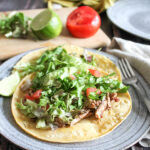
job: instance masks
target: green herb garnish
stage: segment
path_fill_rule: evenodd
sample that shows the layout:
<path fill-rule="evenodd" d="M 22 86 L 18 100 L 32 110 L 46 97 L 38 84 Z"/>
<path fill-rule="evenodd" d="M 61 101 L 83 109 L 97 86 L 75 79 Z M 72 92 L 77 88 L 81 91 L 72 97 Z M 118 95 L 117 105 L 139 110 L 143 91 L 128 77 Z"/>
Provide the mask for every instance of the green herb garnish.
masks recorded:
<path fill-rule="evenodd" d="M 31 18 L 25 16 L 23 13 L 19 12 L 13 12 L 8 15 L 3 15 L 1 19 L 0 20 L 0 34 L 3 34 L 5 37 L 10 38 L 10 37 L 17 38 L 21 38 L 19 37 L 23 38 L 27 37 L 29 34 L 29 29 L 30 31 L 29 24 L 29 20 L 30 22 Z"/>

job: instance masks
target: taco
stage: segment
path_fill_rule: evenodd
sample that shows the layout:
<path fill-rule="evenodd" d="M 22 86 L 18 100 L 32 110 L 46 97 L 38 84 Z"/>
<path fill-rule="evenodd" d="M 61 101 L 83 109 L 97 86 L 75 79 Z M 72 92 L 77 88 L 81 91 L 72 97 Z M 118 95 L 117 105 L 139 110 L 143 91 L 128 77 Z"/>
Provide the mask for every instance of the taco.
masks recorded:
<path fill-rule="evenodd" d="M 11 107 L 12 113 L 16 122 L 24 131 L 33 136 L 44 141 L 65 143 L 74 142 L 80 142 L 92 140 L 107 134 L 119 125 L 129 114 L 131 110 L 132 104 L 130 96 L 127 91 L 128 87 L 122 84 L 120 73 L 115 64 L 107 58 L 103 56 L 85 52 L 83 49 L 73 46 L 58 46 L 51 49 L 32 52 L 22 58 L 16 66 L 14 71 L 18 71 L 23 79 L 17 88 L 13 96 Z"/>

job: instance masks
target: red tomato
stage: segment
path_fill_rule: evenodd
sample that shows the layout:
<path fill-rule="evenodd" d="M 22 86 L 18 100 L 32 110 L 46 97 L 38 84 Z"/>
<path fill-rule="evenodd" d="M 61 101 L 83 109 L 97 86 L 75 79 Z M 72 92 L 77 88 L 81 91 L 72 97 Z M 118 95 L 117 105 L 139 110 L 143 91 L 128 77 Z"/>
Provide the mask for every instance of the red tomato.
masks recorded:
<path fill-rule="evenodd" d="M 68 30 L 69 30 L 69 31 L 73 36 L 81 38 L 85 38 L 89 37 L 93 35 L 97 32 L 100 27 L 101 23 L 101 20 L 99 14 L 92 8 L 88 6 L 81 6 L 76 9 L 68 16 L 66 25 Z"/>
<path fill-rule="evenodd" d="M 72 80 L 76 79 L 76 77 L 75 76 L 71 74 L 70 77 Z"/>
<path fill-rule="evenodd" d="M 46 110 L 49 109 L 49 104 L 46 105 Z"/>
<path fill-rule="evenodd" d="M 35 99 L 39 99 L 41 95 L 42 91 L 40 88 L 38 91 L 37 89 L 37 91 L 33 93 L 32 97 Z"/>
<path fill-rule="evenodd" d="M 34 95 L 29 96 L 31 95 L 27 94 L 25 95 L 26 99 L 33 100 L 39 99 L 41 95 L 42 91 L 41 89 L 39 90 L 37 90 L 37 91 L 32 94 Z"/>
<path fill-rule="evenodd" d="M 96 77 L 100 77 L 100 72 L 98 70 L 90 69 L 89 70 L 89 71 L 92 75 Z"/>
<path fill-rule="evenodd" d="M 50 109 L 49 108 L 49 104 L 46 105 L 46 110 Z M 45 110 L 45 106 L 41 106 L 41 108 Z"/>
<path fill-rule="evenodd" d="M 96 94 L 101 94 L 101 91 L 100 90 L 92 87 L 86 89 L 86 95 L 87 95 L 87 97 L 90 95 L 91 92 L 96 92 Z M 97 92 L 96 91 L 97 91 Z"/>
<path fill-rule="evenodd" d="M 25 98 L 31 100 L 35 100 L 33 97 L 28 94 L 27 95 L 26 93 Z"/>

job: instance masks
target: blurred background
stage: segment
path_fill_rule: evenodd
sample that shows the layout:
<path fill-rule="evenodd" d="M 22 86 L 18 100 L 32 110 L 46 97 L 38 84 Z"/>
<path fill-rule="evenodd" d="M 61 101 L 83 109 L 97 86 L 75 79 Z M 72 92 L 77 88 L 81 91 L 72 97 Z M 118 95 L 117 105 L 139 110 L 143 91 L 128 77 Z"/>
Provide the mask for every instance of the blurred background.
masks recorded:
<path fill-rule="evenodd" d="M 0 11 L 4 11 L 17 10 L 26 9 L 30 9 L 41 8 L 46 7 L 46 3 L 43 2 L 43 0 L 0 0 Z"/>
<path fill-rule="evenodd" d="M 87 5 L 94 8 L 100 15 L 102 20 L 102 24 L 101 27 L 106 34 L 111 38 L 115 36 L 117 37 L 121 37 L 121 38 L 137 42 L 146 44 L 150 44 L 150 42 L 139 37 L 137 37 L 120 29 L 118 29 L 115 25 L 110 22 L 106 14 L 106 12 L 105 10 L 114 4 L 114 3 L 119 0 L 0 0 L 0 11 L 6 11 L 17 10 L 30 9 L 34 9 L 50 7 L 61 7 L 57 4 L 59 4 L 64 7 L 71 7 L 83 5 Z M 124 0 L 120 0 L 122 1 Z"/>

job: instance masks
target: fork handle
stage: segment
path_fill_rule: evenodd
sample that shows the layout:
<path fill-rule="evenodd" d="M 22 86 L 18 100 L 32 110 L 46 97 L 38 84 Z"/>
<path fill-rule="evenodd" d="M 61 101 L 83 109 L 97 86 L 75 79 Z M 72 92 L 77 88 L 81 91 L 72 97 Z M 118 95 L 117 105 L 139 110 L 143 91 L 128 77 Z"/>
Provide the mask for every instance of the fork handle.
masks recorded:
<path fill-rule="evenodd" d="M 143 99 L 144 101 L 146 106 L 149 112 L 150 112 L 150 99 L 146 98 L 148 97 L 142 93 L 141 90 L 137 85 L 138 84 L 132 84 L 132 85 L 136 90 L 138 94 L 142 101 Z"/>

